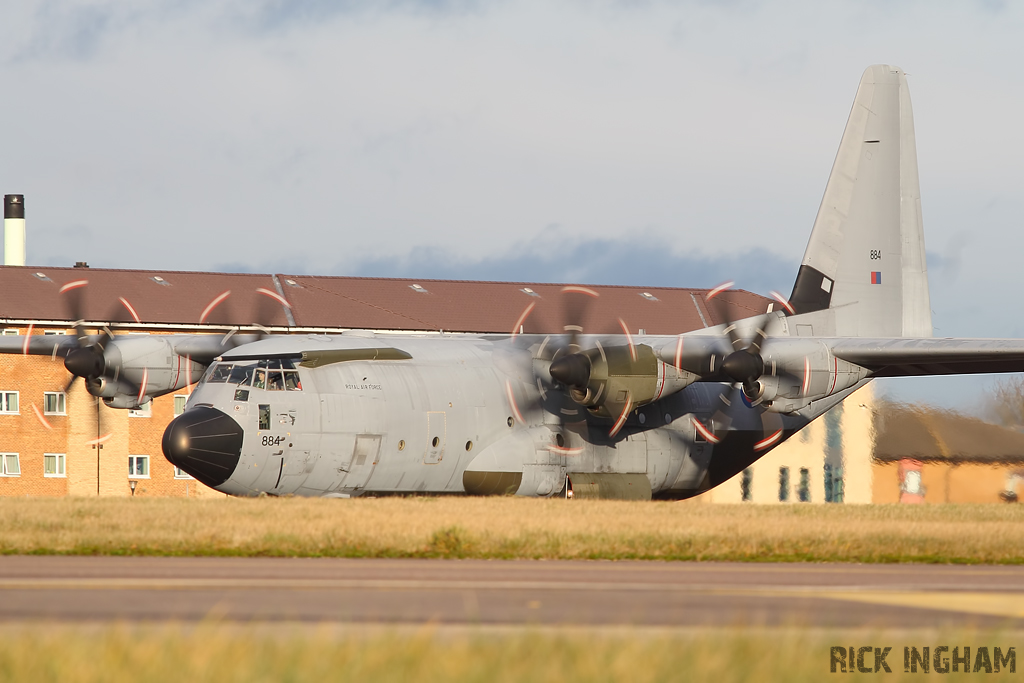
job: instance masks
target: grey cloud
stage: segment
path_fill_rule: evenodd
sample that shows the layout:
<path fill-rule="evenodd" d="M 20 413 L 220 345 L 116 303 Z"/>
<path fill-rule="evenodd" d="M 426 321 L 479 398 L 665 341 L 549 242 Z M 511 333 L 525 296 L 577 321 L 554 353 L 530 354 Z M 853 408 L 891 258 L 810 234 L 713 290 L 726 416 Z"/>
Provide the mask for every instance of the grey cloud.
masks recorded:
<path fill-rule="evenodd" d="M 994 14 L 1001 14 L 1006 11 L 1008 4 L 1006 0 L 979 0 L 978 5 L 985 11 Z"/>
<path fill-rule="evenodd" d="M 45 60 L 86 61 L 93 59 L 111 35 L 133 26 L 146 25 L 164 25 L 177 19 L 186 19 L 191 26 L 203 29 L 214 28 L 223 36 L 223 30 L 266 33 L 299 26 L 312 26 L 342 16 L 362 16 L 404 13 L 431 18 L 456 16 L 480 12 L 485 6 L 482 0 L 388 0 L 384 2 L 369 2 L 362 0 L 265 0 L 261 2 L 233 2 L 226 0 L 203 3 L 196 0 L 159 0 L 142 8 L 114 2 L 100 2 L 84 6 L 63 0 L 44 0 L 32 8 L 22 8 L 20 12 L 0 11 L 0 19 L 15 25 L 22 24 L 19 32 L 26 37 L 20 43 L 15 40 L 7 43 L 7 61 L 14 64 Z"/>
<path fill-rule="evenodd" d="M 114 17 L 114 10 L 110 7 L 100 6 L 70 7 L 61 2 L 51 1 L 44 3 L 35 11 L 32 29 L 28 32 L 28 40 L 11 55 L 11 61 L 16 63 L 46 59 L 85 61 L 94 57 L 105 34 L 110 30 Z"/>
<path fill-rule="evenodd" d="M 483 0 L 388 0 L 384 2 L 370 2 L 358 0 L 269 0 L 245 5 L 241 15 L 250 28 L 265 32 L 289 28 L 296 26 L 315 24 L 342 16 L 361 16 L 401 12 L 430 17 L 446 17 L 478 12 L 484 8 Z"/>

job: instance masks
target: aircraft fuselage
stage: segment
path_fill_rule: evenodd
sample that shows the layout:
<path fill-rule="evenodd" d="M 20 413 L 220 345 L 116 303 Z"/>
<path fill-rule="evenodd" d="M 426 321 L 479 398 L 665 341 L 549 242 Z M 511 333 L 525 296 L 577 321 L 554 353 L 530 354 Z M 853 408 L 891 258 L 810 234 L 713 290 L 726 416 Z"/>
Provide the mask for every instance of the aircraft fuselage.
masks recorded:
<path fill-rule="evenodd" d="M 611 420 L 594 415 L 551 388 L 552 379 L 532 351 L 540 339 L 472 336 L 367 338 L 344 335 L 288 340 L 290 360 L 270 346 L 262 359 L 259 343 L 245 348 L 246 354 L 228 354 L 212 365 L 189 399 L 185 413 L 169 426 L 164 445 L 169 459 L 220 491 L 235 495 L 357 496 L 367 494 L 487 494 L 554 495 L 583 486 L 614 498 L 689 497 L 727 480 L 847 395 L 848 390 L 815 402 L 793 415 L 770 413 L 759 405 L 731 411 L 724 425 L 723 402 L 737 400 L 738 393 L 730 383 L 700 382 L 630 412 L 621 431 L 610 437 Z M 337 353 L 386 342 L 388 350 L 401 349 L 409 358 L 301 362 L 302 348 L 338 347 Z M 204 437 L 202 424 L 183 437 L 190 421 L 212 426 Z M 672 343 L 674 338 L 654 339 L 655 343 Z M 712 435 L 701 435 L 697 421 Z"/>

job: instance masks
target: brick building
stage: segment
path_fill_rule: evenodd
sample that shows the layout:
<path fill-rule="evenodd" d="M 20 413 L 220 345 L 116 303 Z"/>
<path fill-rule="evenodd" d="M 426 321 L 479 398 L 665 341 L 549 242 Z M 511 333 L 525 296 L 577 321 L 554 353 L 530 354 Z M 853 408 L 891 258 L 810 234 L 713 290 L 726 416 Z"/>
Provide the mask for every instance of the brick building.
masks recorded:
<path fill-rule="evenodd" d="M 875 445 L 873 455 L 873 502 L 942 503 L 1017 502 L 1024 493 L 1024 433 L 953 412 L 914 406 L 889 405 L 877 412 Z"/>
<path fill-rule="evenodd" d="M 338 333 L 348 329 L 367 329 L 385 333 L 510 333 L 516 325 L 525 332 L 562 332 L 565 316 L 559 285 L 547 284 L 324 277 L 278 274 L 237 274 L 93 269 L 83 265 L 75 268 L 0 267 L 0 329 L 4 335 L 72 334 L 76 312 L 92 334 L 107 324 L 115 334 L 227 333 L 235 326 L 251 330 L 254 322 L 276 334 Z M 135 412 L 108 408 L 91 396 L 79 379 L 64 393 L 71 377 L 60 358 L 0 354 L 0 496 L 131 495 L 146 496 L 222 496 L 177 470 L 162 456 L 161 441 L 164 429 L 186 400 L 189 389 L 160 397 Z M 586 310 L 582 323 L 588 333 L 621 333 L 620 318 L 633 333 L 675 334 L 722 323 L 719 308 L 706 305 L 706 290 L 695 289 L 592 286 L 600 298 Z M 748 292 L 734 291 L 722 295 L 731 319 L 745 318 L 771 309 L 772 301 Z M 59 291 L 64 284 L 86 279 L 78 312 Z M 289 304 L 284 307 L 257 290 L 275 292 Z"/>

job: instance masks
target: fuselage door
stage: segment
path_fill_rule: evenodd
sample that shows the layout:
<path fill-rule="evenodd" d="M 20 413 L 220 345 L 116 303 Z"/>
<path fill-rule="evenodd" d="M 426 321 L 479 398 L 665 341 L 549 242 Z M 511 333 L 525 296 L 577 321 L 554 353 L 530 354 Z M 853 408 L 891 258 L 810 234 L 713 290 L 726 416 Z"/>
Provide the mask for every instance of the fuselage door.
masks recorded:
<path fill-rule="evenodd" d="M 342 489 L 360 489 L 365 488 L 379 460 L 380 451 L 381 435 L 373 434 L 361 434 L 356 436 L 355 443 L 347 475 L 342 483 Z"/>

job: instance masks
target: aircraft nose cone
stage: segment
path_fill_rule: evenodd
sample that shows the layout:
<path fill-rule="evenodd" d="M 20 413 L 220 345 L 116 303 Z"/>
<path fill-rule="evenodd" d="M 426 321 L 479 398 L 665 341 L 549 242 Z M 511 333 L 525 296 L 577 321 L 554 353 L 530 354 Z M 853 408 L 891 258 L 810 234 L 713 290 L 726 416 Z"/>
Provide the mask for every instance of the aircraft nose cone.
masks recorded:
<path fill-rule="evenodd" d="M 164 454 L 170 462 L 208 486 L 215 487 L 221 485 L 231 476 L 239 461 L 244 432 L 242 428 L 232 417 L 212 407 L 198 406 L 175 418 L 168 426 L 163 436 L 162 446 Z"/>

